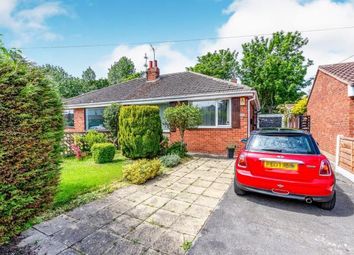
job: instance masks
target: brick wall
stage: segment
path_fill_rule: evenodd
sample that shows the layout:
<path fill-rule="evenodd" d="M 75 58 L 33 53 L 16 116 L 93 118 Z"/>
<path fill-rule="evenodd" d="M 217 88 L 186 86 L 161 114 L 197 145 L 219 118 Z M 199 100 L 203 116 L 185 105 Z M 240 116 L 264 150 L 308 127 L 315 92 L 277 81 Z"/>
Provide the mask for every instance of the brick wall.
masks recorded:
<path fill-rule="evenodd" d="M 354 121 L 353 116 L 353 99 L 348 98 L 347 85 L 326 74 L 319 70 L 315 82 L 310 99 L 309 100 L 307 108 L 307 114 L 311 116 L 311 132 L 316 140 L 319 144 L 321 149 L 335 156 L 336 144 L 336 139 L 337 135 L 350 136 L 350 129 L 353 129 L 353 125 Z"/>
<path fill-rule="evenodd" d="M 72 128 L 65 128 L 65 132 L 85 132 L 85 109 L 81 108 L 77 108 L 79 109 L 74 109 L 74 127 Z"/>
<path fill-rule="evenodd" d="M 185 132 L 185 142 L 187 145 L 188 151 L 193 152 L 216 154 L 226 156 L 227 151 L 226 147 L 230 144 L 237 144 L 237 150 L 241 148 L 242 144 L 240 140 L 247 137 L 247 98 L 245 104 L 240 106 L 240 128 L 201 128 L 188 131 Z M 180 136 L 178 131 L 176 132 L 171 132 L 170 137 L 170 142 L 180 141 Z"/>
<path fill-rule="evenodd" d="M 351 98 L 350 104 L 349 117 L 350 134 L 350 137 L 354 138 L 354 98 Z"/>

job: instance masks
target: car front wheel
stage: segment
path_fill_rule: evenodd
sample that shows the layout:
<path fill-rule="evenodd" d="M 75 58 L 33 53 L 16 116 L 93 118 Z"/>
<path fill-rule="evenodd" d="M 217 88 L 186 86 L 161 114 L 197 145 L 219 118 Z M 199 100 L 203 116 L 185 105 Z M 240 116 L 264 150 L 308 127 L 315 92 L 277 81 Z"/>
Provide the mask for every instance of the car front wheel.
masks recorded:
<path fill-rule="evenodd" d="M 327 202 L 323 202 L 319 204 L 320 207 L 325 210 L 331 210 L 335 207 L 336 201 L 336 193 L 335 191 L 331 200 Z"/>
<path fill-rule="evenodd" d="M 237 184 L 236 180 L 234 178 L 234 192 L 239 196 L 244 196 L 246 193 L 246 191 L 241 189 Z"/>

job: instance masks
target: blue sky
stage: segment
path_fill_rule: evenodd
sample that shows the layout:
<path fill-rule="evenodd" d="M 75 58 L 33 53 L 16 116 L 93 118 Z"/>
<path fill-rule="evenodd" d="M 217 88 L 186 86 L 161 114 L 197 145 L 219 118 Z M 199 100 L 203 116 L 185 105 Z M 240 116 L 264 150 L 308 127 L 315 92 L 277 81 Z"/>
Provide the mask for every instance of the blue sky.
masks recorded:
<path fill-rule="evenodd" d="M 105 76 L 109 66 L 121 56 L 126 55 L 135 61 L 137 69 L 142 70 L 144 62 L 143 58 L 145 51 L 151 58 L 151 51 L 148 45 L 143 43 L 134 45 L 129 43 L 167 40 L 268 33 L 274 32 L 282 29 L 287 31 L 316 29 L 345 26 L 354 26 L 354 1 L 306 0 L 269 0 L 265 1 L 251 0 L 142 0 L 119 1 L 107 0 L 56 0 L 52 1 L 36 0 L 0 0 L 0 32 L 6 45 L 22 48 L 26 57 L 39 64 L 49 63 L 62 66 L 71 74 L 79 76 L 84 69 L 91 65 L 100 77 Z M 222 48 L 230 48 L 240 51 L 242 43 L 250 40 L 250 38 L 227 40 L 208 40 L 195 42 L 181 43 L 155 44 L 162 73 L 183 71 L 186 66 L 194 64 L 198 55 Z M 315 65 L 310 71 L 310 76 L 314 73 L 317 65 L 336 62 L 354 54 L 354 28 L 316 33 L 304 33 L 311 40 L 305 51 L 306 55 L 315 61 Z M 113 44 L 105 47 L 89 47 L 53 49 L 30 49 L 31 47 L 46 46 L 85 45 L 88 44 Z"/>

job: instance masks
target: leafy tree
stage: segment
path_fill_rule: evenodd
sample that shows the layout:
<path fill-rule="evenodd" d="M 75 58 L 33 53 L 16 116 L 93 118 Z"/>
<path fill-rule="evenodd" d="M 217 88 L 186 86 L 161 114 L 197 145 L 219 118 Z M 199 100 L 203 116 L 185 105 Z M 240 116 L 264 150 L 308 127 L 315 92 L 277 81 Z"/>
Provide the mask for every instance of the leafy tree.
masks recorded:
<path fill-rule="evenodd" d="M 104 125 L 110 132 L 113 138 L 114 143 L 117 147 L 118 143 L 118 135 L 119 121 L 119 117 L 120 105 L 114 103 L 104 109 L 104 114 L 103 112 L 104 120 Z"/>
<path fill-rule="evenodd" d="M 201 112 L 199 108 L 191 105 L 185 104 L 181 104 L 174 107 L 170 107 L 165 110 L 164 113 L 164 117 L 166 120 L 168 124 L 171 129 L 178 129 L 180 134 L 181 139 L 181 143 L 183 146 L 184 142 L 184 135 L 185 131 L 190 129 L 195 128 L 202 123 L 202 117 Z"/>
<path fill-rule="evenodd" d="M 305 58 L 302 49 L 308 43 L 308 39 L 302 37 L 300 32 L 291 33 L 275 32 L 271 38 L 257 37 L 250 42 L 242 45 L 243 51 L 243 56 L 238 67 L 238 75 L 240 76 L 242 83 L 248 85 L 257 90 L 261 102 L 262 110 L 270 113 L 275 109 L 277 105 L 288 102 L 294 102 L 304 94 L 300 89 L 309 85 L 311 81 L 305 79 L 308 67 L 312 65 L 312 61 Z"/>
<path fill-rule="evenodd" d="M 193 67 L 187 67 L 187 70 L 207 75 L 226 80 L 230 79 L 235 78 L 237 65 L 237 53 L 228 49 L 224 50 L 223 49 L 212 53 L 209 52 L 205 55 L 197 57 L 198 63 Z"/>
<path fill-rule="evenodd" d="M 291 111 L 292 114 L 295 115 L 303 115 L 307 110 L 307 106 L 308 98 L 306 97 L 304 97 L 302 98 L 296 102 L 294 106 Z"/>
<path fill-rule="evenodd" d="M 124 56 L 123 56 L 109 68 L 108 76 L 108 80 L 111 85 L 120 83 L 124 81 L 130 80 L 136 78 L 136 75 L 140 76 L 140 73 L 137 74 L 135 68 L 134 64 L 132 60 Z"/>
<path fill-rule="evenodd" d="M 48 78 L 52 81 L 53 85 L 58 91 L 61 96 L 65 98 L 69 98 L 94 90 L 102 88 L 109 86 L 108 80 L 103 78 L 96 80 L 94 71 L 90 67 L 84 71 L 82 75 L 82 79 L 70 75 L 61 67 L 48 64 L 41 67 L 46 73 Z"/>
<path fill-rule="evenodd" d="M 74 77 L 70 75 L 61 67 L 48 64 L 45 65 L 41 67 L 47 75 L 47 77 L 51 80 L 53 85 L 58 91 L 62 97 L 67 98 L 73 97 L 82 94 L 85 90 L 84 88 L 84 84 L 81 79 Z"/>
<path fill-rule="evenodd" d="M 42 69 L 24 61 L 22 57 L 18 59 L 19 52 L 6 50 L 0 40 L 0 142 L 1 146 L 0 155 L 0 244 L 6 241 L 12 236 L 17 234 L 23 230 L 31 219 L 45 210 L 51 203 L 56 190 L 59 177 L 61 145 L 64 124 L 62 112 L 62 104 L 60 98 L 51 81 L 45 75 Z"/>
<path fill-rule="evenodd" d="M 82 79 L 85 81 L 95 81 L 96 79 L 96 75 L 92 68 L 90 67 L 89 67 L 84 71 L 83 71 L 82 75 Z"/>

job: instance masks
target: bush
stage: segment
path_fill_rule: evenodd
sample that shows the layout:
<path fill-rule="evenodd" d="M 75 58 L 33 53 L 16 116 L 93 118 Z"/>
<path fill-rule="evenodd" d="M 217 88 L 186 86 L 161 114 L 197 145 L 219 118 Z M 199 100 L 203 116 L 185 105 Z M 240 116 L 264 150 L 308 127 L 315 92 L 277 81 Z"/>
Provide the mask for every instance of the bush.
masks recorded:
<path fill-rule="evenodd" d="M 86 134 L 82 135 L 76 134 L 74 136 L 74 144 L 78 146 L 82 152 L 91 152 L 91 147 L 96 143 L 104 143 L 108 142 L 108 140 L 107 136 L 103 133 L 99 133 L 98 131 L 94 130 L 89 130 Z"/>
<path fill-rule="evenodd" d="M 134 184 L 142 184 L 146 182 L 147 180 L 152 179 L 159 174 L 161 166 L 161 162 L 157 159 L 149 160 L 145 159 L 141 159 L 129 165 L 126 165 L 123 169 L 123 177 L 129 181 Z"/>
<path fill-rule="evenodd" d="M 115 103 L 112 104 L 104 109 L 104 114 L 103 112 L 104 118 L 104 125 L 110 132 L 113 139 L 113 143 L 117 146 L 118 149 L 118 129 L 119 125 L 118 120 L 119 122 L 119 117 L 120 105 Z"/>
<path fill-rule="evenodd" d="M 84 137 L 84 141 L 87 145 L 90 152 L 91 151 L 91 147 L 95 144 L 98 143 L 105 143 L 108 141 L 107 136 L 103 133 L 99 133 L 98 131 L 94 130 L 89 130 Z"/>
<path fill-rule="evenodd" d="M 122 106 L 120 111 L 119 122 L 119 142 L 124 156 L 135 159 L 138 158 L 152 158 L 157 156 L 160 151 L 160 143 L 162 140 L 162 130 L 159 112 L 159 107 L 155 106 Z"/>
<path fill-rule="evenodd" d="M 116 151 L 114 144 L 110 143 L 97 143 L 92 146 L 91 151 L 95 163 L 103 163 L 112 162 Z"/>
<path fill-rule="evenodd" d="M 40 69 L 27 62 L 16 52 L 5 50 L 0 42 L 0 148 L 0 244 L 22 231 L 28 222 L 48 208 L 51 204 L 56 191 L 59 178 L 59 170 L 61 155 L 61 141 L 63 137 L 63 128 L 64 124 L 62 104 L 60 98 L 51 83 Z"/>
<path fill-rule="evenodd" d="M 181 159 L 179 155 L 175 154 L 169 154 L 171 155 L 167 155 L 160 158 L 161 163 L 166 167 L 172 167 L 176 166 L 180 163 Z"/>
<path fill-rule="evenodd" d="M 187 153 L 187 149 L 186 144 L 185 144 L 181 142 L 175 142 L 169 146 L 167 150 L 167 154 L 176 154 L 180 156 L 181 158 L 185 157 Z"/>

